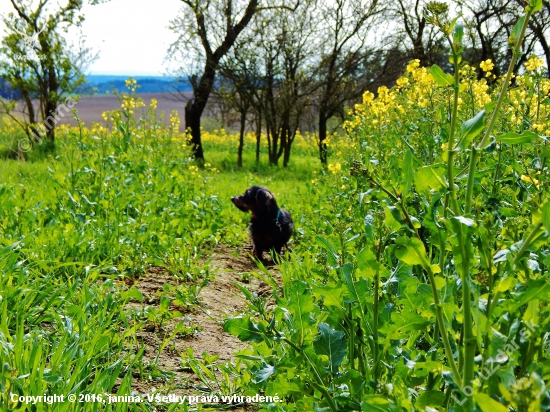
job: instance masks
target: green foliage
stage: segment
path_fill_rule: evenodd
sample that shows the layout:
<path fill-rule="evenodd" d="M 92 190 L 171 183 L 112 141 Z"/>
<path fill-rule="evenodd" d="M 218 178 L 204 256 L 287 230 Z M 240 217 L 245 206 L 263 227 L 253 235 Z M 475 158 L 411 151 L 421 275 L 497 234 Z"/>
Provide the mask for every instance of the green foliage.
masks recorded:
<path fill-rule="evenodd" d="M 272 288 L 271 296 L 260 296 L 238 284 L 248 303 L 246 312 L 226 320 L 223 329 L 250 345 L 233 362 L 221 363 L 215 355 L 182 353 L 182 365 L 194 372 L 209 395 L 278 395 L 283 402 L 261 404 L 261 410 L 400 411 L 404 410 L 475 411 L 498 410 L 532 411 L 548 409 L 550 301 L 549 254 L 550 207 L 548 188 L 550 150 L 545 136 L 548 86 L 539 72 L 525 73 L 511 91 L 503 78 L 492 90 L 469 78 L 470 69 L 460 63 L 460 26 L 434 15 L 452 37 L 454 76 L 410 64 L 407 73 L 393 89 L 381 88 L 377 97 L 366 94 L 346 126 L 348 139 L 328 141 L 332 161 L 325 170 L 313 170 L 315 151 L 296 145 L 302 156 L 284 170 L 260 164 L 243 171 L 234 167 L 236 155 L 226 154 L 235 145 L 224 131 L 203 134 L 214 163 L 198 166 L 189 159 L 185 136 L 159 125 L 153 108 L 145 108 L 135 96 L 121 96 L 122 109 L 106 115 L 109 127 L 64 128 L 55 153 L 32 157 L 28 163 L 5 161 L 5 180 L 0 186 L 0 383 L 2 407 L 11 407 L 5 394 L 12 390 L 27 394 L 82 392 L 129 394 L 133 371 L 142 368 L 140 348 L 135 347 L 135 331 L 146 322 L 160 329 L 173 315 L 200 305 L 199 293 L 213 273 L 208 258 L 216 245 L 243 246 L 248 216 L 233 207 L 229 199 L 253 184 L 267 185 L 276 195 L 280 205 L 291 211 L 296 225 L 290 252 L 279 264 L 281 278 L 261 265 L 253 275 Z M 144 301 L 138 290 L 124 288 L 121 281 L 138 276 L 152 266 L 162 266 L 187 283 L 179 288 L 166 286 L 159 296 L 159 307 L 128 314 L 123 307 L 128 300 Z M 540 109 L 524 108 L 518 98 L 524 92 Z M 193 328 L 182 326 L 173 333 L 193 333 Z M 144 107 L 141 119 L 136 121 L 132 111 Z M 159 351 L 174 337 L 165 336 Z M 0 136 L 5 141 L 12 137 L 4 130 Z M 245 156 L 245 165 L 255 161 Z"/>

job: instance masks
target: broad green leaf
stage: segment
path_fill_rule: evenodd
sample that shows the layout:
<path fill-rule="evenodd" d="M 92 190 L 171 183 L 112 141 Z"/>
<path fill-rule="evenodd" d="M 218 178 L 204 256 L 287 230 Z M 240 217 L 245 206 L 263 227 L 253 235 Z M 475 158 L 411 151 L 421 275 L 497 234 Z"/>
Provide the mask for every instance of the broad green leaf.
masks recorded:
<path fill-rule="evenodd" d="M 387 412 L 400 411 L 401 409 L 390 401 L 387 397 L 385 397 L 378 395 L 366 395 L 362 397 L 361 408 L 362 412 Z"/>
<path fill-rule="evenodd" d="M 223 327 L 225 331 L 237 337 L 242 341 L 259 343 L 263 341 L 263 337 L 260 330 L 258 329 L 257 325 L 253 323 L 249 317 L 236 317 L 234 318 L 230 318 L 225 321 Z"/>
<path fill-rule="evenodd" d="M 438 391 L 423 391 L 417 399 L 415 403 L 416 408 L 420 408 L 422 410 L 426 410 L 426 407 L 430 406 L 431 407 L 443 407 L 445 400 L 445 396 L 444 392 Z"/>
<path fill-rule="evenodd" d="M 401 226 L 405 224 L 405 221 L 400 212 L 398 208 L 394 206 L 387 206 L 385 210 L 385 225 L 394 231 L 400 230 Z"/>
<path fill-rule="evenodd" d="M 506 276 L 498 281 L 495 287 L 494 292 L 495 293 L 500 292 L 504 292 L 509 290 L 516 285 L 518 281 L 517 280 L 514 276 Z"/>
<path fill-rule="evenodd" d="M 268 364 L 264 362 L 262 362 L 262 367 L 256 371 L 254 373 L 254 383 L 260 383 L 265 381 L 275 373 L 275 367 Z"/>
<path fill-rule="evenodd" d="M 413 182 L 413 157 L 411 151 L 407 150 L 405 154 L 401 176 L 401 184 L 400 189 L 402 194 L 408 194 L 412 188 Z"/>
<path fill-rule="evenodd" d="M 467 218 L 463 216 L 456 216 L 451 219 L 454 220 L 455 220 L 464 225 L 468 227 L 473 227 L 475 224 L 474 220 L 470 218 Z"/>
<path fill-rule="evenodd" d="M 473 395 L 473 399 L 479 406 L 483 412 L 508 412 L 508 408 L 503 405 L 492 398 L 488 394 L 482 393 L 478 393 Z"/>
<path fill-rule="evenodd" d="M 529 131 L 525 131 L 521 134 L 510 132 L 506 133 L 495 138 L 499 142 L 510 144 L 515 144 L 528 143 L 540 137 L 533 132 Z"/>
<path fill-rule="evenodd" d="M 338 368 L 342 363 L 347 353 L 347 340 L 345 337 L 344 332 L 331 329 L 326 323 L 320 323 L 318 326 L 320 334 L 315 339 L 313 342 L 313 346 L 316 354 L 328 356 L 329 362 L 329 370 L 334 374 L 338 373 Z"/>
<path fill-rule="evenodd" d="M 432 76 L 436 82 L 437 83 L 442 86 L 452 86 L 454 83 L 454 78 L 452 75 L 444 73 L 444 72 L 440 67 L 436 65 L 432 65 L 431 69 L 430 67 L 430 72 Z"/>
<path fill-rule="evenodd" d="M 340 257 L 337 252 L 333 245 L 327 240 L 324 238 L 320 236 L 316 236 L 315 240 L 318 245 L 322 247 L 328 252 L 327 256 L 327 260 L 329 264 L 333 267 L 338 267 L 339 265 L 339 261 Z"/>
<path fill-rule="evenodd" d="M 522 27 L 525 20 L 525 16 L 522 16 L 517 22 L 514 27 L 508 40 L 509 46 L 510 47 L 514 47 L 519 39 L 521 32 Z"/>
<path fill-rule="evenodd" d="M 310 341 L 315 332 L 314 328 L 312 326 L 313 320 L 313 313 L 315 309 L 312 296 L 311 290 L 307 284 L 299 280 L 293 280 L 285 289 L 285 296 L 289 299 L 287 308 L 293 315 L 292 319 L 293 323 L 294 335 L 295 342 L 298 346 L 302 346 L 306 341 Z"/>
<path fill-rule="evenodd" d="M 526 9 L 531 11 L 532 12 L 537 12 L 541 10 L 543 5 L 543 1 L 541 0 L 530 0 L 529 4 Z"/>
<path fill-rule="evenodd" d="M 342 268 L 342 273 L 344 278 L 344 282 L 348 290 L 348 293 L 345 299 L 346 303 L 357 302 L 362 302 L 367 298 L 368 285 L 366 279 L 361 279 L 356 282 L 353 278 L 353 265 L 347 262 Z"/>
<path fill-rule="evenodd" d="M 337 285 L 333 283 L 330 283 L 323 286 L 318 286 L 313 289 L 313 295 L 317 298 L 323 298 L 324 305 L 329 306 L 335 306 L 339 307 L 343 304 L 341 297 L 343 290 L 343 285 Z"/>
<path fill-rule="evenodd" d="M 395 252 L 396 257 L 407 264 L 412 265 L 420 265 L 425 268 L 430 267 L 429 263 L 426 257 L 426 251 L 424 245 L 420 239 L 416 238 L 409 238 L 405 236 L 401 236 L 395 240 L 396 245 Z"/>
<path fill-rule="evenodd" d="M 430 194 L 430 190 L 439 191 L 447 187 L 443 179 L 444 167 L 433 165 L 427 166 L 417 169 L 414 175 L 415 186 L 418 191 L 423 194 L 427 196 Z"/>
<path fill-rule="evenodd" d="M 456 147 L 459 150 L 463 150 L 469 147 L 474 138 L 483 130 L 484 126 L 484 118 L 486 113 L 485 110 L 481 110 L 472 118 L 464 122 L 463 123 L 462 128 L 461 137 Z"/>
<path fill-rule="evenodd" d="M 538 299 L 546 301 L 550 300 L 550 284 L 547 279 L 543 278 L 534 280 L 530 280 L 527 284 L 527 291 L 516 295 L 514 298 L 514 303 L 512 306 L 512 310 L 515 311 L 519 309 L 523 305 L 531 300 Z"/>
<path fill-rule="evenodd" d="M 454 43 L 458 46 L 462 46 L 462 42 L 464 33 L 464 28 L 463 24 L 459 23 L 457 24 L 456 24 L 454 28 L 453 39 Z"/>
<path fill-rule="evenodd" d="M 546 202 L 542 207 L 542 221 L 545 228 L 549 233 L 550 231 L 550 202 Z"/>
<path fill-rule="evenodd" d="M 277 393 L 280 397 L 291 396 L 300 396 L 300 400 L 304 396 L 302 387 L 298 384 L 299 380 L 290 380 L 286 375 L 282 373 L 277 373 L 273 379 L 267 382 L 267 386 L 266 393 Z"/>

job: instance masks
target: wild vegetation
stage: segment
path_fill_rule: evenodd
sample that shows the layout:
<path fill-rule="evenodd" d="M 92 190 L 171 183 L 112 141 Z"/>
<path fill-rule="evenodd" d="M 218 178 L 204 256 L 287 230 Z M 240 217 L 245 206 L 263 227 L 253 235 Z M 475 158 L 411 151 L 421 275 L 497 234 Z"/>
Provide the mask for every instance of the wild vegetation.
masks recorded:
<path fill-rule="evenodd" d="M 226 408 L 223 404 L 167 404 L 143 397 L 144 402 L 103 403 L 108 395 L 132 395 L 132 382 L 149 378 L 149 395 L 174 388 L 173 375 L 144 359 L 145 343 L 140 333 L 152 325 L 159 331 L 176 312 L 201 308 L 201 291 L 217 276 L 215 263 L 209 259 L 218 247 L 245 254 L 247 216 L 233 207 L 229 199 L 254 183 L 268 186 L 294 218 L 296 229 L 291 248 L 277 264 L 281 277 L 258 261 L 256 271 L 242 275 L 262 279 L 268 293 L 254 294 L 244 282 L 234 285 L 248 302 L 244 312 L 224 320 L 223 329 L 249 345 L 226 362 L 190 351 L 173 354 L 198 377 L 191 390 L 206 396 L 277 396 L 281 402 L 253 402 L 255 409 L 281 411 L 537 411 L 550 409 L 550 278 L 550 215 L 549 188 L 550 82 L 544 60 L 535 55 L 523 56 L 520 49 L 532 17 L 544 3 L 533 0 L 509 33 L 510 57 L 507 71 L 495 74 L 500 62 L 486 59 L 476 66 L 465 61 L 465 29 L 442 3 L 430 3 L 425 20 L 441 32 L 449 51 L 450 69 L 412 59 L 394 85 L 363 93 L 362 102 L 349 109 L 342 133 L 325 139 L 328 165 L 319 164 L 318 136 L 296 131 L 293 158 L 286 169 L 272 166 L 263 146 L 256 162 L 256 134 L 201 129 L 202 142 L 209 153 L 209 163 L 195 161 L 189 135 L 180 133 L 178 113 L 169 113 L 170 124 L 160 123 L 155 101 L 148 106 L 136 95 L 137 81 L 129 79 L 118 110 L 104 113 L 104 124 L 59 127 L 55 149 L 29 151 L 26 162 L 5 158 L 0 194 L 0 407 L 4 410 L 188 410 Z M 133 282 L 159 268 L 185 281 L 176 288 L 164 287 L 155 306 L 145 299 Z M 89 402 L 76 405 L 65 402 L 30 406 L 13 399 L 12 394 L 30 396 L 61 394 L 88 395 Z M 0 141 L 6 153 L 27 135 L 8 118 L 2 118 Z M 159 355 L 178 334 L 191 333 L 182 326 L 170 336 L 163 335 Z M 240 141 L 243 168 L 235 165 Z"/>

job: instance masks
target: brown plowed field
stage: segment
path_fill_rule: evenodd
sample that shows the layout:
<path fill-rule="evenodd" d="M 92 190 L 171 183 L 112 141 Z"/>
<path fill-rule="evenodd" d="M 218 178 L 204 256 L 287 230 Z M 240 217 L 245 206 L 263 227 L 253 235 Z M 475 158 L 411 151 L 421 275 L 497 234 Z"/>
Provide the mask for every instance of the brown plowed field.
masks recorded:
<path fill-rule="evenodd" d="M 104 123 L 102 116 L 103 112 L 117 109 L 121 107 L 116 95 L 104 95 L 84 96 L 80 97 L 74 108 L 77 109 L 78 116 L 88 127 L 93 122 L 100 123 Z M 185 104 L 182 100 L 177 100 L 175 96 L 170 93 L 144 93 L 138 95 L 148 107 L 153 98 L 157 100 L 157 113 L 165 112 L 164 122 L 169 122 L 169 115 L 173 110 L 177 111 L 180 117 L 182 130 L 183 132 L 183 117 Z M 76 126 L 76 122 L 72 116 L 66 115 L 61 119 L 60 124 L 68 123 Z M 185 95 L 190 97 L 193 94 L 190 92 Z"/>

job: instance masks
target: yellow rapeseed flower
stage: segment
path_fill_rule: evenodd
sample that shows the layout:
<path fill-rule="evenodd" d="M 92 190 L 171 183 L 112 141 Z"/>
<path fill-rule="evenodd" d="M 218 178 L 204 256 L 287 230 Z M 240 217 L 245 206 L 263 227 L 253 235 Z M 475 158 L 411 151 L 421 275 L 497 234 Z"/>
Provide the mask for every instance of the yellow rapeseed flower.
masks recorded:
<path fill-rule="evenodd" d="M 411 61 L 410 61 L 406 68 L 407 72 L 411 73 L 417 68 L 420 66 L 420 61 L 419 59 L 415 59 Z"/>
<path fill-rule="evenodd" d="M 493 70 L 494 66 L 494 65 L 491 59 L 487 59 L 487 60 L 481 62 L 480 64 L 480 68 L 485 72 L 490 72 Z"/>
<path fill-rule="evenodd" d="M 329 171 L 330 171 L 334 174 L 338 173 L 341 169 L 341 164 L 339 163 L 335 163 L 333 164 L 329 164 L 328 167 Z"/>
<path fill-rule="evenodd" d="M 539 181 L 536 179 L 525 175 L 521 175 L 520 178 L 522 181 L 527 183 L 534 184 L 536 188 L 539 188 Z"/>
<path fill-rule="evenodd" d="M 525 64 L 525 68 L 527 72 L 535 71 L 540 68 L 544 66 L 544 61 L 536 56 L 532 54 L 529 58 Z"/>

